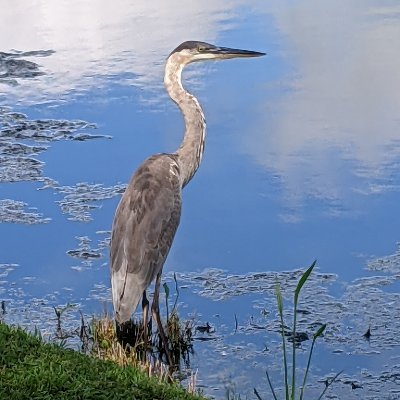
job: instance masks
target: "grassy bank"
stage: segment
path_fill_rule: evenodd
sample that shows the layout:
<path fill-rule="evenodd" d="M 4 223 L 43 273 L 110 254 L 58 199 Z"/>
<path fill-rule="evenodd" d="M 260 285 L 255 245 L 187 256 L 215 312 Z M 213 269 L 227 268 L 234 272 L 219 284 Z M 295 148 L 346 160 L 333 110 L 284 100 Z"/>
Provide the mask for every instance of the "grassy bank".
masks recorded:
<path fill-rule="evenodd" d="M 201 398 L 188 393 L 177 385 L 164 383 L 153 377 L 149 377 L 141 371 L 130 366 L 121 367 L 112 362 L 100 360 L 53 344 L 45 344 L 39 339 L 18 328 L 12 328 L 0 322 L 0 398 L 18 400 L 49 399 L 94 399 L 98 400 L 105 399 L 121 400 L 134 399 L 146 400 L 161 399 L 167 400 L 172 399 L 200 400 Z"/>

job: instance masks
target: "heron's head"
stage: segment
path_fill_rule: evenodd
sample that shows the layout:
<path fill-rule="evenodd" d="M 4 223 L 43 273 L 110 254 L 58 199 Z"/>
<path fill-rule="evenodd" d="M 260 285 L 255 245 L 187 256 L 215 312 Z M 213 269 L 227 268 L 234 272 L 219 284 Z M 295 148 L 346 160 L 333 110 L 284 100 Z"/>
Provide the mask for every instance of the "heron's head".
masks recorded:
<path fill-rule="evenodd" d="M 225 59 L 263 56 L 265 53 L 253 51 L 245 50 L 223 47 L 219 47 L 208 43 L 197 41 L 186 41 L 181 44 L 171 52 L 170 56 L 179 57 L 180 63 L 184 64 L 204 60 L 214 60 Z"/>

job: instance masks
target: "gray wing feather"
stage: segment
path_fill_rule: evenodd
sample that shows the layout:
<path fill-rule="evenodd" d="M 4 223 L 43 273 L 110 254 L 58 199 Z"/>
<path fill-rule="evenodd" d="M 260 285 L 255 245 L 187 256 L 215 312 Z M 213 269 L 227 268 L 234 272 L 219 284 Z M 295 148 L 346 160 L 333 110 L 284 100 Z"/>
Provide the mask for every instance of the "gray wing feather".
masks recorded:
<path fill-rule="evenodd" d="M 136 309 L 144 291 L 151 283 L 157 274 L 161 271 L 170 248 L 180 219 L 181 207 L 181 188 L 179 176 L 179 167 L 173 155 L 155 155 L 145 161 L 133 176 L 118 206 L 113 223 L 111 243 L 111 279 L 114 308 L 118 322 L 124 322 L 130 319 L 131 315 Z"/>

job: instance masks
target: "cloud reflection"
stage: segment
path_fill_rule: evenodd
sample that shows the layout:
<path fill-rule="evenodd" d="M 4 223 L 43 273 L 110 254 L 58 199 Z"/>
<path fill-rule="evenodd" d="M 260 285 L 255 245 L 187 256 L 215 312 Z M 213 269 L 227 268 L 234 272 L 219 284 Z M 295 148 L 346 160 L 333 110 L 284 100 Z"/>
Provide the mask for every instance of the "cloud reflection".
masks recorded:
<path fill-rule="evenodd" d="M 48 75 L 45 79 L 23 83 L 17 88 L 1 88 L 24 102 L 37 101 L 39 92 L 43 102 L 92 87 L 102 86 L 102 79 L 116 77 L 140 86 L 161 86 L 163 61 L 174 46 L 189 38 L 214 41 L 220 32 L 229 27 L 229 20 L 235 7 L 240 2 L 219 0 L 205 3 L 194 1 L 182 2 L 157 0 L 151 2 L 143 0 L 138 1 L 118 0 L 113 2 L 101 0 L 95 2 L 76 0 L 49 2 L 45 0 L 35 0 L 28 6 L 24 3 L 16 3 L 8 0 L 9 5 L 2 7 L 3 22 L 0 26 L 0 49 L 9 50 L 14 49 L 26 51 L 31 50 L 48 49 L 57 51 L 52 56 L 40 61 Z"/>
<path fill-rule="evenodd" d="M 285 77 L 288 86 L 273 105 L 268 104 L 264 125 L 268 129 L 257 133 L 256 146 L 248 145 L 250 151 L 259 163 L 279 175 L 282 179 L 288 207 L 294 209 L 311 197 L 323 199 L 332 205 L 330 212 L 340 214 L 343 209 L 343 199 L 349 207 L 355 190 L 359 193 L 372 193 L 393 189 L 393 164 L 398 162 L 400 154 L 399 138 L 400 70 L 400 12 L 400 5 L 394 1 L 377 2 L 356 0 L 344 2 L 331 1 L 319 2 L 310 0 L 298 3 L 276 2 L 268 10 L 274 15 L 276 25 L 285 41 L 286 61 L 293 62 L 292 72 Z M 397 184 L 400 177 L 397 171 Z"/>

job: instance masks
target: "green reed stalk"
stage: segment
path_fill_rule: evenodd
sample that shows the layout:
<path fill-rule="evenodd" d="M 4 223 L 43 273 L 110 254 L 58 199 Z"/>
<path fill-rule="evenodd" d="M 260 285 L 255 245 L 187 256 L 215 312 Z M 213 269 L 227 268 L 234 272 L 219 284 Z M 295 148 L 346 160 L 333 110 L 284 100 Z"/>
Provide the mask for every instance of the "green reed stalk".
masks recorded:
<path fill-rule="evenodd" d="M 294 310 L 293 323 L 292 338 L 293 342 L 292 351 L 292 379 L 291 396 L 291 400 L 295 400 L 296 380 L 295 381 L 296 374 L 296 334 L 297 312 L 297 307 L 299 295 L 302 288 L 305 283 L 309 277 L 316 264 L 316 259 L 302 276 L 299 281 L 294 293 Z"/>
<path fill-rule="evenodd" d="M 312 355 L 315 343 L 317 338 L 322 335 L 326 328 L 326 324 L 323 324 L 313 336 L 313 338 L 311 346 L 306 369 L 304 376 L 303 382 L 300 393 L 300 400 L 303 400 L 304 392 L 306 384 L 308 373 L 310 366 Z"/>
<path fill-rule="evenodd" d="M 285 390 L 285 396 L 286 400 L 289 400 L 288 374 L 287 359 L 286 345 L 285 340 L 284 328 L 283 309 L 283 301 L 279 283 L 277 284 L 275 288 L 276 295 L 277 299 L 278 310 L 280 318 L 281 332 L 282 341 L 283 355 L 284 374 Z"/>

